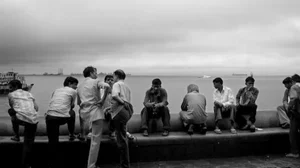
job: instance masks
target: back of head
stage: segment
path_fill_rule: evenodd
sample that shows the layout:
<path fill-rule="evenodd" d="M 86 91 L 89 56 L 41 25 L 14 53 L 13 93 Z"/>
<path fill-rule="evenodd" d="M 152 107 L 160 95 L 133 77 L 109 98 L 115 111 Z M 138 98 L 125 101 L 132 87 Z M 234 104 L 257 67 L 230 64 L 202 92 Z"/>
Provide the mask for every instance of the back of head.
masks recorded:
<path fill-rule="evenodd" d="M 292 78 L 290 77 L 286 77 L 282 82 L 283 84 L 287 84 L 292 83 Z"/>
<path fill-rule="evenodd" d="M 18 80 L 13 80 L 11 81 L 10 81 L 8 85 L 14 89 L 22 89 L 22 83 Z"/>
<path fill-rule="evenodd" d="M 222 78 L 218 77 L 214 79 L 213 82 L 214 83 L 220 83 L 222 86 L 223 82 Z"/>
<path fill-rule="evenodd" d="M 64 81 L 63 85 L 66 86 L 68 86 L 70 84 L 76 84 L 74 83 L 78 84 L 78 80 L 75 78 L 70 76 L 68 77 L 64 80 Z"/>
<path fill-rule="evenodd" d="M 118 77 L 119 79 L 124 80 L 126 77 L 126 75 L 124 71 L 120 69 L 119 69 L 115 71 L 114 70 L 114 75 Z"/>
<path fill-rule="evenodd" d="M 296 82 L 300 82 L 300 76 L 297 74 L 295 74 L 291 77 L 292 81 Z"/>
<path fill-rule="evenodd" d="M 247 82 L 251 82 L 254 83 L 255 81 L 255 79 L 251 76 L 250 76 L 245 79 L 246 84 Z"/>
<path fill-rule="evenodd" d="M 162 83 L 160 79 L 158 78 L 156 78 L 152 80 L 152 85 L 161 85 Z"/>
<path fill-rule="evenodd" d="M 199 87 L 195 84 L 190 84 L 190 86 L 189 84 L 187 88 L 188 92 L 189 93 L 195 91 L 199 93 Z"/>
<path fill-rule="evenodd" d="M 89 66 L 85 68 L 83 72 L 83 75 L 85 78 L 91 76 L 89 75 L 97 69 L 91 66 Z"/>

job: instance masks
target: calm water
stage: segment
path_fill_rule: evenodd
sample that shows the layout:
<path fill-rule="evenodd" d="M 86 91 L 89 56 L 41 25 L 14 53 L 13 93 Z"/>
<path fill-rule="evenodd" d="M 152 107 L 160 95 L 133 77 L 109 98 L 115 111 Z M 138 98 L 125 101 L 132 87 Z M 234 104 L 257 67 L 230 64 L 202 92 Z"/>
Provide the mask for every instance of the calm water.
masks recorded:
<path fill-rule="evenodd" d="M 169 106 L 171 113 L 178 113 L 184 96 L 187 91 L 187 85 L 193 83 L 197 84 L 200 88 L 200 92 L 206 96 L 207 102 L 207 112 L 213 112 L 212 94 L 214 89 L 212 82 L 213 78 L 208 78 L 204 79 L 196 77 L 159 77 L 162 81 L 162 86 L 168 91 L 168 96 Z M 285 89 L 282 83 L 283 77 L 261 77 L 255 76 L 256 81 L 255 85 L 260 91 L 257 101 L 259 111 L 260 110 L 275 110 L 278 105 L 282 104 L 282 98 L 284 90 Z M 52 92 L 56 89 L 63 86 L 63 82 L 66 76 L 26 76 L 26 82 L 29 84 L 34 83 L 34 86 L 31 92 L 34 96 L 39 106 L 39 114 L 42 115 L 47 111 L 48 105 Z M 143 102 L 146 90 L 150 88 L 153 77 L 147 76 L 128 76 L 125 81 L 130 86 L 132 93 L 132 101 L 135 113 L 139 113 L 143 107 Z M 235 96 L 237 93 L 239 88 L 244 87 L 244 77 L 233 77 L 230 76 L 226 77 L 222 77 L 224 81 L 224 85 L 230 87 L 233 91 Z M 8 115 L 6 110 L 9 108 L 7 98 L 5 95 L 0 98 L 0 116 Z M 82 77 L 76 77 L 80 82 L 85 79 Z M 78 105 L 74 110 L 78 111 Z M 103 76 L 99 78 L 103 81 Z"/>

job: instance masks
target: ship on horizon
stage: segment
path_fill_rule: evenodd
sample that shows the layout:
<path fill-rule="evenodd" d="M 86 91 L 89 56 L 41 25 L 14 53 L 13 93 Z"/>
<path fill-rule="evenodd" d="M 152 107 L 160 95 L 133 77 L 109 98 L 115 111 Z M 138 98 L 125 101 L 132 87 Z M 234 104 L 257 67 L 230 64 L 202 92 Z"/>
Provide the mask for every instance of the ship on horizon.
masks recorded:
<path fill-rule="evenodd" d="M 9 87 L 8 85 L 10 81 L 15 80 L 19 80 L 22 84 L 22 89 L 28 91 L 30 91 L 34 84 L 28 85 L 26 84 L 25 77 L 18 74 L 19 73 L 13 72 L 8 72 L 6 73 L 0 73 L 0 95 L 7 95 L 9 92 Z"/>

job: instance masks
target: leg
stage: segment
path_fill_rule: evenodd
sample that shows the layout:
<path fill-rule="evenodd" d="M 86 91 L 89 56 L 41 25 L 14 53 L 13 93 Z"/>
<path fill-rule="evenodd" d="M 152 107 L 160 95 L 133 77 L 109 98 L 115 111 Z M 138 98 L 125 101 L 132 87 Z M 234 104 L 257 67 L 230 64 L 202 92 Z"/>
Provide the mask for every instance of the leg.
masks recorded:
<path fill-rule="evenodd" d="M 57 157 L 58 151 L 57 153 L 59 138 L 59 125 L 58 121 L 53 118 L 54 117 L 48 116 L 46 118 L 46 126 L 48 138 L 48 146 L 49 156 L 48 154 L 49 161 L 49 165 L 56 167 L 58 163 L 57 161 Z"/>
<path fill-rule="evenodd" d="M 130 118 L 129 112 L 123 109 L 117 115 L 113 120 L 114 125 L 116 132 L 117 141 L 117 145 L 119 149 L 120 153 L 120 159 L 121 167 L 124 168 L 128 168 L 130 167 L 129 152 L 128 145 L 128 141 L 126 133 L 126 127 L 127 123 Z"/>
<path fill-rule="evenodd" d="M 27 168 L 29 168 L 32 163 L 32 154 L 33 146 L 35 138 L 36 128 L 37 130 L 37 124 L 32 124 L 28 123 L 25 125 L 24 132 L 24 140 L 22 156 L 22 167 Z"/>
<path fill-rule="evenodd" d="M 257 105 L 256 104 L 252 104 L 247 106 L 248 110 L 248 114 L 250 115 L 249 120 L 251 123 L 252 124 L 254 124 L 256 120 Z"/>
<path fill-rule="evenodd" d="M 243 116 L 244 113 L 246 109 L 245 110 L 245 106 L 237 106 L 236 109 L 237 109 L 236 111 L 236 115 L 235 120 L 237 124 L 240 129 L 245 129 L 245 128 L 247 125 L 247 121 Z"/>
<path fill-rule="evenodd" d="M 237 133 L 234 127 L 234 117 L 236 109 L 237 108 L 233 105 L 231 105 L 227 107 L 227 111 L 228 110 L 230 114 L 229 119 L 231 123 L 231 129 L 230 130 L 232 134 L 236 134 Z"/>
<path fill-rule="evenodd" d="M 291 153 L 294 154 L 298 154 L 299 150 L 298 152 L 298 146 L 297 141 L 298 131 L 299 125 L 300 123 L 297 122 L 299 122 L 293 115 L 291 118 L 290 125 L 291 123 L 290 127 L 289 136 L 291 148 Z"/>
<path fill-rule="evenodd" d="M 86 122 L 79 114 L 80 126 L 80 136 L 77 138 L 82 141 L 85 140 L 86 136 L 86 131 L 85 130 L 86 126 Z"/>
<path fill-rule="evenodd" d="M 291 125 L 290 124 L 290 120 L 288 116 L 284 107 L 285 106 L 278 106 L 277 109 L 277 113 L 280 125 L 283 126 L 285 124 Z"/>
<path fill-rule="evenodd" d="M 220 134 L 222 133 L 218 126 L 218 121 L 222 119 L 221 110 L 221 108 L 216 106 L 214 106 L 214 110 L 215 122 L 215 131 L 214 129 L 215 133 Z"/>
<path fill-rule="evenodd" d="M 15 134 L 15 136 L 11 138 L 12 140 L 16 141 L 20 141 L 19 128 L 18 120 L 16 116 L 11 116 L 11 119 L 13 130 Z"/>
<path fill-rule="evenodd" d="M 67 123 L 68 127 L 68 129 L 70 136 L 70 140 L 74 140 L 75 138 L 74 132 L 75 128 L 75 125 L 76 115 L 74 110 L 70 110 L 69 115 L 70 113 L 70 118 L 69 118 Z"/>
<path fill-rule="evenodd" d="M 92 135 L 91 139 L 89 155 L 88 160 L 88 168 L 93 168 L 97 166 L 95 165 L 97 161 L 98 157 L 102 135 L 103 125 L 104 120 L 100 119 L 92 122 Z"/>
<path fill-rule="evenodd" d="M 148 130 L 148 128 L 149 120 L 152 115 L 152 110 L 153 109 L 144 107 L 141 113 L 141 121 L 142 119 L 141 124 L 141 129 L 144 130 Z"/>
<path fill-rule="evenodd" d="M 171 127 L 170 122 L 170 113 L 168 107 L 162 107 L 161 109 L 160 107 L 159 113 L 161 113 L 162 120 L 163 124 L 163 129 L 169 131 Z"/>

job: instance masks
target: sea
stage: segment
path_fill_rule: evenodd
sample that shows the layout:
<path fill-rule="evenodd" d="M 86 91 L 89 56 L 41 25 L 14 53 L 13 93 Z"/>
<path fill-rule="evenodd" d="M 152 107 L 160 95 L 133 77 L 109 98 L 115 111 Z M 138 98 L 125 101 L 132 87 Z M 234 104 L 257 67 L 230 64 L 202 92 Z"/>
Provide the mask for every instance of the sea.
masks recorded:
<path fill-rule="evenodd" d="M 193 76 L 139 76 L 131 75 L 126 77 L 125 81 L 131 89 L 132 95 L 132 102 L 134 109 L 134 113 L 139 114 L 142 109 L 146 90 L 151 87 L 151 83 L 154 78 L 160 78 L 162 82 L 162 87 L 167 90 L 170 113 L 179 113 L 182 101 L 187 91 L 187 86 L 190 84 L 197 84 L 201 93 L 206 97 L 207 105 L 205 110 L 209 113 L 213 113 L 213 100 L 212 96 L 214 89 L 212 80 L 216 77 L 204 78 Z M 275 111 L 278 105 L 282 105 L 282 99 L 285 88 L 281 81 L 286 77 L 284 76 L 254 76 L 255 80 L 255 87 L 259 89 L 259 93 L 257 101 L 258 111 L 269 110 Z M 51 96 L 54 90 L 63 86 L 64 79 L 68 76 L 63 75 L 59 76 L 27 75 L 26 75 L 25 77 L 27 85 L 33 83 L 34 85 L 31 91 L 39 107 L 39 115 L 43 116 L 47 110 Z M 245 86 L 245 76 L 219 76 L 224 80 L 223 85 L 229 87 L 233 90 L 234 95 L 236 95 L 239 89 Z M 9 109 L 7 96 L 3 95 L 0 98 L 0 116 L 8 116 L 7 110 Z M 84 76 L 74 76 L 80 82 L 84 80 Z M 75 110 L 78 115 L 78 107 L 76 104 Z M 104 76 L 99 76 L 100 80 L 104 80 Z"/>

